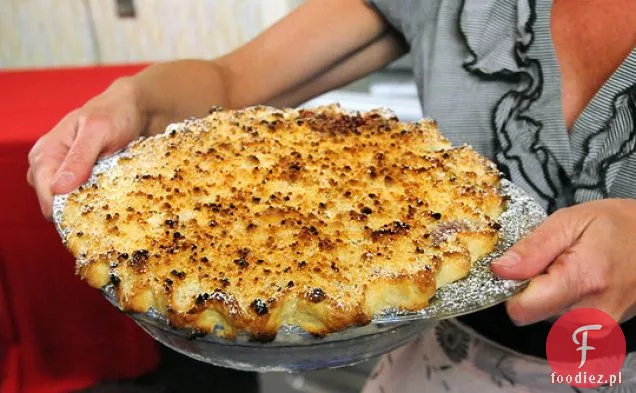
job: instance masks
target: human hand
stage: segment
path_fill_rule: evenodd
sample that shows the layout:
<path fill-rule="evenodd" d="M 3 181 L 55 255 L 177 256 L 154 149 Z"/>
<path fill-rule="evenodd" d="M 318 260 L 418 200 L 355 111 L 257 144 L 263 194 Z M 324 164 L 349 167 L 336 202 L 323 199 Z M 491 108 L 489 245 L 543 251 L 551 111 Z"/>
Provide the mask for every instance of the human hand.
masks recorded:
<path fill-rule="evenodd" d="M 607 313 L 618 321 L 628 320 L 636 311 L 636 200 L 626 199 L 607 199 L 582 204 L 560 210 L 550 216 L 535 231 L 512 247 L 504 256 L 493 262 L 492 271 L 504 279 L 531 279 L 529 286 L 507 302 L 507 310 L 513 322 L 519 325 L 534 323 L 576 308 L 597 308 Z"/>
<path fill-rule="evenodd" d="M 123 78 L 114 82 L 106 91 L 87 102 L 84 106 L 69 113 L 55 127 L 36 142 L 28 156 L 30 166 L 27 173 L 27 181 L 35 189 L 43 215 L 50 219 L 51 215 L 53 195 L 71 192 L 87 180 L 94 164 L 99 157 L 110 155 L 141 135 L 146 126 L 148 117 L 141 108 L 138 91 L 130 78 Z"/>

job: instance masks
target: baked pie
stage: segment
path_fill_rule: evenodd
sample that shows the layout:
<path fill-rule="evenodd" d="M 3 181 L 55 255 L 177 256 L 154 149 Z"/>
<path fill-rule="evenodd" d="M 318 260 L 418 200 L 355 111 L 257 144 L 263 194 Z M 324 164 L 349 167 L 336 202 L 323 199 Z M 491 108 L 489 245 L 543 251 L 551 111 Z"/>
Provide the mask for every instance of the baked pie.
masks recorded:
<path fill-rule="evenodd" d="M 387 112 L 348 113 L 335 104 L 311 109 L 277 109 L 261 106 L 232 111 L 214 107 L 207 117 L 173 125 L 162 134 L 133 142 L 113 165 L 68 197 L 58 225 L 66 235 L 65 244 L 77 259 L 77 272 L 93 287 L 113 286 L 119 306 L 127 312 L 145 312 L 152 308 L 165 315 L 173 326 L 232 339 L 240 331 L 258 340 L 272 339 L 281 326 L 297 326 L 317 336 L 370 322 L 372 317 L 390 309 L 417 311 L 426 307 L 438 288 L 466 276 L 473 262 L 492 251 L 499 236 L 497 220 L 504 207 L 496 166 L 467 146 L 452 147 L 431 119 L 406 124 Z"/>

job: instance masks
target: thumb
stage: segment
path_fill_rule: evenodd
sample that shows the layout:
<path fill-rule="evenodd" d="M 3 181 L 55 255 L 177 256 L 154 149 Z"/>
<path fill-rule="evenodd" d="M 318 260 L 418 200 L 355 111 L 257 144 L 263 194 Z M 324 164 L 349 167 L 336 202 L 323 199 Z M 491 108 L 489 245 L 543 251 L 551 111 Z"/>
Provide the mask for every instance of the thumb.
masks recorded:
<path fill-rule="evenodd" d="M 563 254 L 555 263 L 550 266 L 547 273 L 540 274 L 532 279 L 527 288 L 510 299 L 506 305 L 507 311 L 512 321 L 517 325 L 525 325 L 543 320 L 560 312 L 578 301 L 581 294 L 580 285 L 580 272 L 576 270 L 576 265 L 567 254 Z"/>
<path fill-rule="evenodd" d="M 515 244 L 499 258 L 492 262 L 492 269 L 494 273 L 505 279 L 521 280 L 530 278 L 545 271 L 548 266 L 562 253 L 575 243 L 592 220 L 591 216 L 587 214 L 580 214 L 577 206 L 560 210 L 549 217 L 530 234 Z"/>
<path fill-rule="evenodd" d="M 64 194 L 73 191 L 87 180 L 92 170 L 93 166 L 103 149 L 106 136 L 111 133 L 112 125 L 110 118 L 103 116 L 93 116 L 86 118 L 81 118 L 78 122 L 78 127 L 76 136 L 66 156 L 53 177 L 51 184 L 51 191 L 55 194 Z"/>
<path fill-rule="evenodd" d="M 604 259 L 602 253 L 590 245 L 589 241 L 581 240 L 563 253 L 550 265 L 546 272 L 538 275 L 531 280 L 527 288 L 510 299 L 507 303 L 508 314 L 516 324 L 523 325 L 539 321 L 558 314 L 574 306 L 581 306 L 581 300 L 585 298 L 592 301 L 591 307 L 599 308 L 597 303 L 587 296 L 598 292 L 598 288 L 602 286 L 597 278 L 590 278 L 590 269 Z M 611 309 L 605 309 L 611 315 L 620 315 Z"/>

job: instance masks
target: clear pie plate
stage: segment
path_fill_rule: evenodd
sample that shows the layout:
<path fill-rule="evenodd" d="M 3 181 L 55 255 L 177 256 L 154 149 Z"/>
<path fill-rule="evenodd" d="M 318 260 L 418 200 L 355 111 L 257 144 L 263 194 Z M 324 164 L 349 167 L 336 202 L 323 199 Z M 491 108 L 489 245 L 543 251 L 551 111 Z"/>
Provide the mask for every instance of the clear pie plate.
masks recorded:
<path fill-rule="evenodd" d="M 281 328 L 272 342 L 252 342 L 248 335 L 239 335 L 233 340 L 221 338 L 213 334 L 201 336 L 188 331 L 173 329 L 164 317 L 154 309 L 144 313 L 129 313 L 130 317 L 159 342 L 192 358 L 219 366 L 260 372 L 277 371 L 295 372 L 348 366 L 390 351 L 413 340 L 426 329 L 434 325 L 435 321 L 473 313 L 499 304 L 524 288 L 528 282 L 502 280 L 491 274 L 490 263 L 514 243 L 534 229 L 546 216 L 542 208 L 527 194 L 509 181 L 502 180 L 501 189 L 507 200 L 506 210 L 499 219 L 500 235 L 496 248 L 491 254 L 475 263 L 467 277 L 439 289 L 427 308 L 417 312 L 401 312 L 392 309 L 374 317 L 369 324 L 350 328 L 321 337 L 313 336 L 297 327 L 287 326 Z M 58 196 L 54 204 L 54 220 L 61 237 L 65 237 L 59 225 L 67 196 Z M 106 286 L 103 290 L 104 295 L 114 306 L 118 306 L 112 287 Z M 115 164 L 117 154 L 101 161 L 96 167 L 106 168 Z"/>

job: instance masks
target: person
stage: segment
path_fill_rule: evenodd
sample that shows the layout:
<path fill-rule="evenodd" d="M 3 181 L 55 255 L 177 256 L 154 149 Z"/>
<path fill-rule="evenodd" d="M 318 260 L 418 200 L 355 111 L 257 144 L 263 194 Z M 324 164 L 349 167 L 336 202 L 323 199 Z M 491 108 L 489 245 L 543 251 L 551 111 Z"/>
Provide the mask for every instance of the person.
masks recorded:
<path fill-rule="evenodd" d="M 495 273 L 507 279 L 531 279 L 529 287 L 502 306 L 437 325 L 416 341 L 382 358 L 366 386 L 366 392 L 511 391 L 574 391 L 569 386 L 549 385 L 549 369 L 545 360 L 545 340 L 551 321 L 568 310 L 585 306 L 600 309 L 622 322 L 627 341 L 626 369 L 636 369 L 635 340 L 633 316 L 636 309 L 636 199 L 636 2 L 630 0 L 371 0 L 310 0 L 251 42 L 215 60 L 182 60 L 153 65 L 136 75 L 115 81 L 107 90 L 69 114 L 37 142 L 30 153 L 28 178 L 37 193 L 43 213 L 50 217 L 52 195 L 71 191 L 85 181 L 96 158 L 111 154 L 139 136 L 160 133 L 168 123 L 205 114 L 212 104 L 234 109 L 257 104 L 293 106 L 380 69 L 410 51 L 423 113 L 436 119 L 443 133 L 454 143 L 467 143 L 496 162 L 503 174 L 536 198 L 551 215 L 532 233 L 492 265 Z"/>

